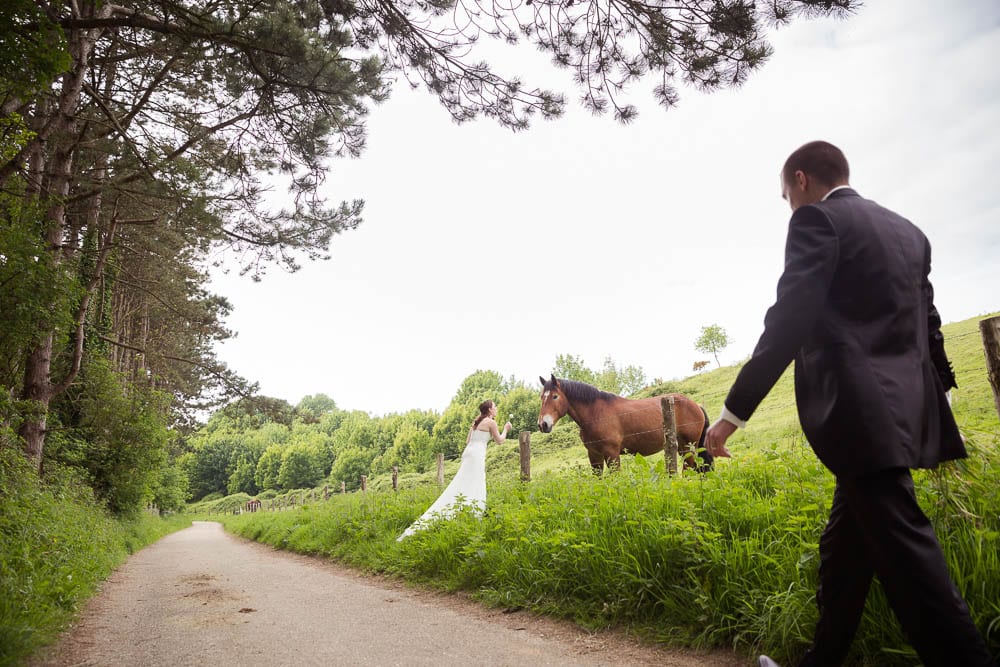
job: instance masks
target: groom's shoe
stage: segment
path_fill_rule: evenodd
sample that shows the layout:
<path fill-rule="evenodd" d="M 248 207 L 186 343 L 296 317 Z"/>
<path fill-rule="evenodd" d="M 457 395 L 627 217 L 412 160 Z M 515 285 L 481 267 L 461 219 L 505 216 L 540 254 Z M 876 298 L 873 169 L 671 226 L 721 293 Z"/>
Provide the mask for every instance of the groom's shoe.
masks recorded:
<path fill-rule="evenodd" d="M 777 662 L 765 655 L 759 655 L 758 661 L 759 667 L 780 667 Z"/>

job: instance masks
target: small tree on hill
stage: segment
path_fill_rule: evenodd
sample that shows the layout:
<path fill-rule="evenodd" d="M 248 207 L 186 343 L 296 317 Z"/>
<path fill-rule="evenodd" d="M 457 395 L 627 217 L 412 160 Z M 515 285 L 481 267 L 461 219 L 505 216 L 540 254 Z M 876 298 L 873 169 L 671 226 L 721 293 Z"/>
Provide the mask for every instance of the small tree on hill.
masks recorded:
<path fill-rule="evenodd" d="M 724 349 L 732 342 L 726 333 L 725 329 L 718 325 L 714 325 L 703 326 L 700 337 L 695 341 L 695 349 L 698 351 L 712 354 L 716 361 L 718 366 L 721 367 L 718 357 L 718 353 Z"/>

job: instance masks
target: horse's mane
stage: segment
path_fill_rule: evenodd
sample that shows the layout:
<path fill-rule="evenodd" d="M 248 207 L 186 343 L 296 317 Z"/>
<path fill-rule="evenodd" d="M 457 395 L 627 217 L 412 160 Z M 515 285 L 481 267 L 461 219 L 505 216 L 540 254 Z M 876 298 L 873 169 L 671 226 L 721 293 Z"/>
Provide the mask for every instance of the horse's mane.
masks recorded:
<path fill-rule="evenodd" d="M 620 397 L 612 393 L 606 392 L 586 383 L 578 381 L 566 379 L 558 379 L 559 384 L 564 394 L 570 401 L 588 404 L 594 403 L 598 400 L 612 400 Z M 556 390 L 555 384 L 549 380 L 545 385 L 544 390 Z"/>

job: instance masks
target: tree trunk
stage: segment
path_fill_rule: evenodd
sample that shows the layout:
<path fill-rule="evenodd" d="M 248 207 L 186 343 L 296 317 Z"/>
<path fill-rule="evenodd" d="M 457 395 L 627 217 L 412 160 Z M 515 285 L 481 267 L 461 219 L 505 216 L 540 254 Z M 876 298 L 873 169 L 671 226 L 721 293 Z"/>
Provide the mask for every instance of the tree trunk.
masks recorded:
<path fill-rule="evenodd" d="M 51 333 L 29 353 L 26 363 L 25 378 L 21 398 L 34 403 L 29 417 L 24 420 L 19 432 L 25 443 L 25 454 L 35 465 L 37 471 L 41 472 L 41 462 L 46 430 L 46 415 L 51 397 L 49 375 L 53 339 Z"/>
<path fill-rule="evenodd" d="M 74 153 L 77 142 L 77 124 L 75 115 L 79 106 L 81 92 L 96 40 L 101 32 L 78 30 L 67 36 L 68 48 L 74 67 L 62 77 L 58 105 L 39 104 L 40 109 L 51 113 L 49 118 L 35 118 L 36 122 L 46 124 L 43 133 L 49 133 L 47 164 L 43 149 L 33 155 L 32 171 L 39 169 L 43 174 L 39 195 L 47 206 L 45 216 L 45 245 L 56 267 L 61 263 L 64 253 L 63 245 L 66 226 L 66 199 L 69 193 Z M 47 415 L 51 399 L 57 393 L 51 378 L 53 342 L 56 331 L 43 333 L 38 344 L 28 352 L 25 366 L 22 399 L 34 402 L 32 410 L 21 426 L 20 435 L 25 441 L 25 454 L 35 463 L 40 473 L 46 433 Z M 59 390 L 64 389 L 73 378 L 68 376 L 59 383 Z M 98 11 L 103 15 L 110 15 L 110 6 L 104 6 Z"/>

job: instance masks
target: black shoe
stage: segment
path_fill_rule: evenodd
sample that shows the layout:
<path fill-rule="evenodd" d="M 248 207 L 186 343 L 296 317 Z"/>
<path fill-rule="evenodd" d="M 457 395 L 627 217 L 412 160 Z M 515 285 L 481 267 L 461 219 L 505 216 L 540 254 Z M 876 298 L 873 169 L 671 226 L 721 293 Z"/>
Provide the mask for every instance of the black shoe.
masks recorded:
<path fill-rule="evenodd" d="M 765 655 L 759 655 L 758 661 L 759 667 L 780 667 L 777 662 Z"/>

